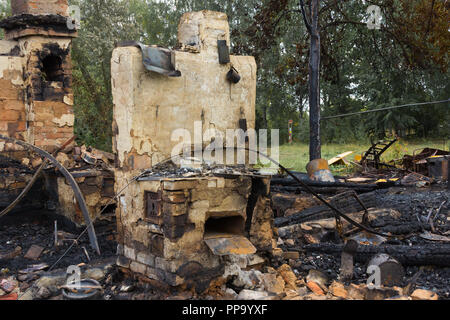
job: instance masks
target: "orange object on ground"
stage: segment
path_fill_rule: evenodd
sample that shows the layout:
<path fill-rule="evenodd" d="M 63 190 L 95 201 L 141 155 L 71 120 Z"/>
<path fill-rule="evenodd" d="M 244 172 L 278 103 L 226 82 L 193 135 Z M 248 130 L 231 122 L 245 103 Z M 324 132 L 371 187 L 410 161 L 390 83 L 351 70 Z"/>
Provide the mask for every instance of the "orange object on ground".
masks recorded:
<path fill-rule="evenodd" d="M 18 300 L 18 296 L 17 293 L 12 293 L 4 296 L 0 296 L 0 301 L 13 300 Z"/>

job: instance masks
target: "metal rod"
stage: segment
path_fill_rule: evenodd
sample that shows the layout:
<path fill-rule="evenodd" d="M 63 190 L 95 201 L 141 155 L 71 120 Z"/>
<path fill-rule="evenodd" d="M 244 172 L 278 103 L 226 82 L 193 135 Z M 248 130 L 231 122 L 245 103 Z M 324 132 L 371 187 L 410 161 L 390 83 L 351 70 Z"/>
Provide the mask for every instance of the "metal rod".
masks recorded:
<path fill-rule="evenodd" d="M 344 114 L 332 116 L 324 117 L 323 116 L 321 120 L 331 119 L 336 118 L 340 118 L 350 116 L 363 114 L 382 111 L 389 110 L 406 107 L 415 106 L 420 106 L 434 104 L 449 103 L 450 99 L 445 100 L 421 103 L 407 104 L 398 106 L 394 106 L 385 108 L 382 108 L 364 111 Z"/>
<path fill-rule="evenodd" d="M 450 156 L 448 156 L 446 157 L 447 161 L 447 166 L 448 164 L 447 173 L 447 189 L 450 190 Z"/>

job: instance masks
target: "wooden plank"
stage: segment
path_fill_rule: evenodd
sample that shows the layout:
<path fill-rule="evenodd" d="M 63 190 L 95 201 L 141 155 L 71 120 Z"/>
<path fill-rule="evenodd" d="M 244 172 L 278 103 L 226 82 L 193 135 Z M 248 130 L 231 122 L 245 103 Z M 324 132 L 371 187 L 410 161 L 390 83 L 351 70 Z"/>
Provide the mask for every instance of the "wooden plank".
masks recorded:
<path fill-rule="evenodd" d="M 340 154 L 333 158 L 327 161 L 329 166 L 335 164 L 342 164 L 347 165 L 348 163 L 345 159 L 345 158 L 355 152 L 352 151 L 350 151 Z"/>

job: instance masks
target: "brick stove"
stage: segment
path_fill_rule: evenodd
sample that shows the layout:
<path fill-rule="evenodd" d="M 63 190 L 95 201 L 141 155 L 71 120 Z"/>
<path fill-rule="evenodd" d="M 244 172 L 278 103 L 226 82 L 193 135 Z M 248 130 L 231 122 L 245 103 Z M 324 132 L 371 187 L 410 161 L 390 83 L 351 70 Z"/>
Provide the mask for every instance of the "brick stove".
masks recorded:
<path fill-rule="evenodd" d="M 183 14 L 179 25 L 177 49 L 168 53 L 173 68 L 164 74 L 147 70 L 143 62 L 143 50 L 133 45 L 121 45 L 114 50 L 112 58 L 112 84 L 114 107 L 114 150 L 116 154 L 115 191 L 122 191 L 116 212 L 119 238 L 118 255 L 118 265 L 135 273 L 176 286 L 193 281 L 205 289 L 211 279 L 223 275 L 226 262 L 230 257 L 239 256 L 251 264 L 264 262 L 260 255 L 273 250 L 273 216 L 269 196 L 270 177 L 258 174 L 248 166 L 235 167 L 228 173 L 230 166 L 193 170 L 193 174 L 176 173 L 167 175 L 159 174 L 158 163 L 171 156 L 171 150 L 179 143 L 170 138 L 174 130 L 181 128 L 195 135 L 194 123 L 200 123 L 203 131 L 213 128 L 222 131 L 241 128 L 244 121 L 246 128 L 255 128 L 256 64 L 253 57 L 229 56 L 229 61 L 219 58 L 219 50 L 230 43 L 227 15 L 217 12 L 203 11 Z M 237 83 L 226 79 L 232 66 L 242 78 Z M 143 171 L 151 168 L 151 174 L 142 175 L 135 183 L 131 181 Z M 198 147 L 198 142 L 194 142 L 194 147 Z"/>

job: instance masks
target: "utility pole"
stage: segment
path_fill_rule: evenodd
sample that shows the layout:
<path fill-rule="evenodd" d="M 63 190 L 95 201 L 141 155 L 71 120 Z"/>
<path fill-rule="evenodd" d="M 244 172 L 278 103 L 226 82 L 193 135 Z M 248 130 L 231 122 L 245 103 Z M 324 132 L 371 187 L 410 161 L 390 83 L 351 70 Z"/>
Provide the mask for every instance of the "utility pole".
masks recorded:
<path fill-rule="evenodd" d="M 310 116 L 310 161 L 321 158 L 320 120 L 320 50 L 319 17 L 319 10 L 320 0 L 311 0 L 309 19 L 308 18 L 303 0 L 300 0 L 301 9 L 303 18 L 311 39 L 309 63 L 309 94 Z"/>

